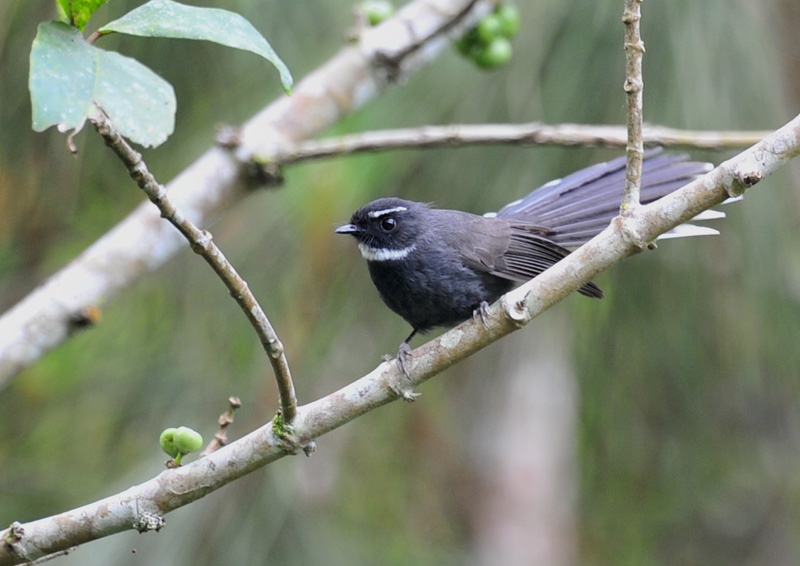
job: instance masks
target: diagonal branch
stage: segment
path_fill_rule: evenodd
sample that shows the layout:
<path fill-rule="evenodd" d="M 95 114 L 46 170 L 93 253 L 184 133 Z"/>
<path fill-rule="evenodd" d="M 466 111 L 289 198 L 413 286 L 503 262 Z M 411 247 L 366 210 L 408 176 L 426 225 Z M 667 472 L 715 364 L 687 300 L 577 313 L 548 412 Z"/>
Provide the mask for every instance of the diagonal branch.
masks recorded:
<path fill-rule="evenodd" d="M 0 533 L 0 566 L 17 564 L 128 529 L 155 530 L 164 526 L 164 514 L 205 496 L 232 481 L 287 455 L 316 438 L 339 427 L 369 411 L 402 397 L 402 389 L 421 384 L 446 368 L 521 327 L 606 269 L 626 257 L 643 249 L 657 236 L 731 196 L 739 194 L 800 153 L 800 115 L 750 148 L 679 190 L 651 204 L 639 207 L 624 217 L 618 217 L 601 234 L 537 277 L 506 295 L 489 308 L 485 320 L 471 319 L 411 352 L 407 365 L 410 377 L 405 376 L 394 361 L 384 362 L 367 375 L 324 398 L 300 407 L 291 432 L 283 431 L 275 420 L 202 459 L 180 468 L 167 470 L 152 479 L 113 496 L 61 514 L 24 524 L 16 523 Z"/>
<path fill-rule="evenodd" d="M 159 209 L 161 216 L 175 226 L 189 243 L 192 250 L 205 260 L 223 282 L 255 330 L 272 366 L 277 385 L 283 418 L 290 424 L 296 415 L 297 401 L 289 367 L 282 344 L 266 315 L 247 284 L 213 241 L 210 232 L 200 229 L 181 212 L 170 199 L 164 186 L 159 184 L 148 168 L 141 155 L 132 148 L 104 115 L 93 119 L 94 126 L 105 142 L 120 158 L 131 176 L 153 204 Z"/>

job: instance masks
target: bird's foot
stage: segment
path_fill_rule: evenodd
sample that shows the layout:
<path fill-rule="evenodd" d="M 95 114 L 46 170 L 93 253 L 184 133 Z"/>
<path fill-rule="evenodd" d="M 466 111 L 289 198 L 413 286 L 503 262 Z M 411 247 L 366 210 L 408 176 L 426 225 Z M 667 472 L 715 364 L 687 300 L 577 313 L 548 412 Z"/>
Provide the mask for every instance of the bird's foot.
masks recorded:
<path fill-rule="evenodd" d="M 408 369 L 408 362 L 411 355 L 411 347 L 407 342 L 403 342 L 398 350 L 397 359 L 397 364 L 407 379 L 410 379 L 410 375 Z M 391 387 L 394 392 L 405 401 L 410 403 L 415 401 L 419 394 L 408 388 L 403 385 L 396 384 L 392 384 Z"/>
<path fill-rule="evenodd" d="M 399 367 L 405 376 L 410 379 L 410 375 L 407 366 L 408 361 L 411 356 L 412 358 L 411 352 L 412 350 L 410 346 L 407 342 L 403 342 L 400 346 L 398 350 L 397 357 L 397 363 Z"/>
<path fill-rule="evenodd" d="M 486 301 L 482 301 L 478 308 L 473 311 L 473 318 L 480 318 L 484 328 L 488 329 L 489 327 L 487 320 L 489 304 Z"/>

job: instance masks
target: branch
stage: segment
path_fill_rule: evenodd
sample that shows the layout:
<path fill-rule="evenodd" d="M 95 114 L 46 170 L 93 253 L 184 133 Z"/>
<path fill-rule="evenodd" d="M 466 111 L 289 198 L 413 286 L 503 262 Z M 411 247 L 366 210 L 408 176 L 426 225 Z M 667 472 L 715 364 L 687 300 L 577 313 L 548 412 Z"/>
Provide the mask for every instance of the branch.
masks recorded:
<path fill-rule="evenodd" d="M 450 43 L 441 30 L 448 25 L 454 37 L 477 22 L 493 5 L 487 0 L 417 0 L 408 4 L 380 26 L 363 30 L 359 44 L 349 45 L 297 85 L 291 97 L 283 97 L 270 105 L 243 126 L 235 154 L 220 147 L 210 149 L 174 179 L 167 187 L 171 200 L 195 225 L 209 225 L 220 212 L 242 197 L 257 181 L 242 164 L 320 134 L 345 116 L 363 106 L 394 84 L 390 79 L 401 82 L 437 57 Z M 80 329 L 90 326 L 84 313 L 93 311 L 144 275 L 166 263 L 184 245 L 180 235 L 159 220 L 157 212 L 147 203 L 142 204 L 123 221 L 42 285 L 0 317 L 0 388 L 20 371 L 35 362 Z M 391 70 L 382 65 L 380 61 L 391 60 Z"/>
<path fill-rule="evenodd" d="M 289 367 L 282 344 L 268 318 L 247 284 L 213 241 L 210 232 L 200 229 L 178 210 L 169 197 L 166 190 L 150 172 L 141 155 L 130 146 L 103 114 L 91 121 L 109 148 L 113 150 L 127 168 L 130 175 L 160 212 L 162 217 L 172 224 L 190 244 L 192 250 L 204 259 L 226 286 L 254 329 L 272 366 L 277 385 L 283 418 L 288 422 L 292 421 L 296 413 L 297 401 Z"/>
<path fill-rule="evenodd" d="M 384 362 L 366 376 L 323 398 L 299 408 L 291 431 L 274 421 L 206 457 L 181 468 L 167 470 L 150 480 L 116 495 L 71 511 L 25 524 L 16 523 L 0 534 L 0 566 L 16 564 L 129 529 L 157 530 L 164 526 L 164 514 L 198 499 L 240 477 L 275 461 L 365 413 L 402 397 L 403 390 L 420 384 L 452 365 L 521 327 L 609 267 L 631 254 L 644 249 L 657 236 L 731 196 L 737 196 L 800 153 L 800 115 L 760 142 L 679 190 L 651 204 L 638 207 L 625 216 L 616 218 L 605 231 L 539 276 L 507 294 L 489 308 L 485 320 L 471 319 L 411 352 L 406 365 L 411 377 L 405 376 L 394 361 Z"/>
<path fill-rule="evenodd" d="M 218 421 L 219 428 L 213 439 L 209 443 L 199 456 L 204 457 L 218 450 L 228 443 L 227 432 L 227 428 L 233 423 L 234 417 L 234 412 L 241 407 L 241 400 L 237 397 L 233 396 L 228 399 L 229 405 L 228 409 L 219 416 Z"/>
<path fill-rule="evenodd" d="M 550 125 L 536 122 L 522 124 L 454 124 L 450 125 L 373 131 L 318 140 L 309 140 L 280 148 L 269 155 L 268 163 L 256 164 L 273 170 L 277 167 L 313 160 L 367 152 L 378 152 L 403 149 L 420 149 L 436 147 L 449 147 L 456 148 L 477 145 L 516 145 L 520 146 L 545 145 L 622 148 L 627 145 L 627 136 L 625 127 L 606 125 L 564 124 Z M 649 146 L 706 149 L 739 149 L 751 146 L 768 135 L 771 131 L 712 131 L 684 130 L 655 125 L 643 127 L 643 144 Z"/>
<path fill-rule="evenodd" d="M 624 85 L 627 103 L 627 126 L 628 142 L 626 146 L 627 161 L 625 187 L 621 205 L 621 211 L 630 211 L 638 207 L 641 183 L 641 175 L 644 149 L 642 135 L 643 113 L 642 93 L 643 89 L 642 60 L 645 49 L 641 39 L 639 23 L 641 18 L 641 0 L 625 0 L 625 6 L 622 18 L 625 28 L 625 36 L 624 47 L 626 58 L 626 77 Z"/>

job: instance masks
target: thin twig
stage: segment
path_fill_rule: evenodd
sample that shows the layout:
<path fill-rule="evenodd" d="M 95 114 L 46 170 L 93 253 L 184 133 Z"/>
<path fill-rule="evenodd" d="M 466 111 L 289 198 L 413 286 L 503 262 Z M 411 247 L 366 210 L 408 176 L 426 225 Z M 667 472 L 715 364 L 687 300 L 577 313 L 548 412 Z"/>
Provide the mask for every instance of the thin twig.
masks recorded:
<path fill-rule="evenodd" d="M 54 559 L 69 555 L 79 547 L 74 546 L 64 550 L 45 556 L 33 561 L 25 563 L 25 566 L 38 566 Z"/>
<path fill-rule="evenodd" d="M 233 396 L 228 399 L 229 405 L 227 410 L 219 416 L 218 420 L 219 428 L 214 437 L 200 455 L 202 457 L 209 455 L 227 444 L 227 427 L 234 422 L 234 412 L 241 407 L 241 400 L 237 397 Z"/>
<path fill-rule="evenodd" d="M 626 128 L 621 126 L 566 124 L 549 125 L 538 122 L 521 124 L 460 124 L 387 130 L 379 130 L 318 140 L 308 140 L 292 146 L 284 146 L 269 156 L 268 166 L 273 174 L 276 166 L 284 166 L 306 161 L 360 153 L 438 147 L 463 147 L 477 145 L 516 145 L 520 146 L 545 145 L 621 148 L 627 145 Z M 712 131 L 684 130 L 655 125 L 643 127 L 643 143 L 647 146 L 705 149 L 739 149 L 751 146 L 770 133 L 769 131 Z M 217 143 L 226 143 L 223 138 Z"/>
<path fill-rule="evenodd" d="M 624 84 L 624 89 L 627 95 L 627 120 L 628 142 L 626 146 L 627 161 L 625 189 L 621 206 L 621 213 L 629 212 L 639 205 L 639 197 L 641 182 L 641 174 L 644 148 L 642 134 L 643 117 L 642 102 L 643 81 L 642 72 L 642 60 L 645 49 L 640 34 L 641 4 L 642 0 L 625 0 L 625 4 L 622 20 L 625 26 L 625 34 L 624 49 L 626 57 L 626 78 Z"/>
<path fill-rule="evenodd" d="M 470 16 L 474 18 L 476 14 L 488 13 L 489 5 L 485 6 L 482 11 L 473 12 L 479 0 L 469 0 L 451 17 L 442 20 L 440 25 L 429 32 L 423 37 L 406 45 L 401 49 L 393 53 L 388 53 L 379 51 L 375 53 L 377 63 L 383 66 L 388 72 L 388 78 L 395 82 L 400 75 L 400 64 L 412 54 L 430 44 L 432 40 L 447 33 L 457 27 Z"/>
<path fill-rule="evenodd" d="M 149 171 L 140 154 L 128 144 L 103 115 L 93 120 L 96 129 L 105 141 L 106 145 L 114 151 L 126 166 L 131 176 L 161 212 L 161 216 L 173 224 L 188 241 L 193 251 L 203 257 L 228 288 L 233 298 L 244 312 L 257 334 L 272 366 L 277 383 L 283 419 L 290 424 L 296 415 L 296 395 L 283 346 L 267 317 L 246 283 L 212 240 L 211 233 L 200 229 L 178 210 L 168 197 L 166 190 Z"/>

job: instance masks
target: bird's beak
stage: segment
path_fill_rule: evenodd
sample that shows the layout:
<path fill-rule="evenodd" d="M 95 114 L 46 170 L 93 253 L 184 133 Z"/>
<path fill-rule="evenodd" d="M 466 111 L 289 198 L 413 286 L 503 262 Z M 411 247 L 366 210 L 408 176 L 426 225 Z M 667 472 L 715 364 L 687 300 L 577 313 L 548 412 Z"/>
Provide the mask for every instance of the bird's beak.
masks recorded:
<path fill-rule="evenodd" d="M 335 233 L 340 234 L 356 234 L 361 232 L 361 228 L 355 225 L 351 224 L 347 224 L 339 227 L 335 231 Z"/>

